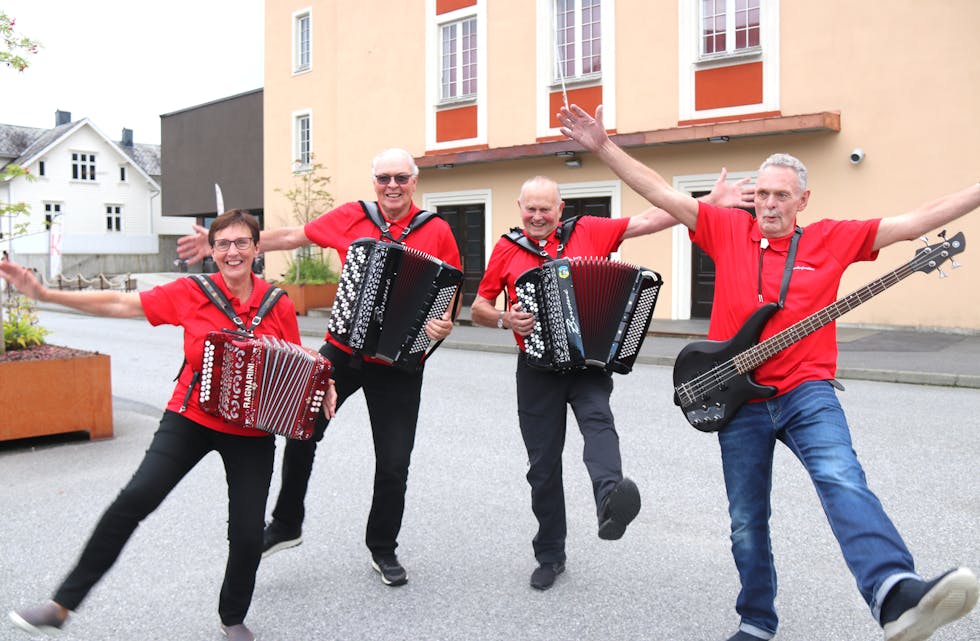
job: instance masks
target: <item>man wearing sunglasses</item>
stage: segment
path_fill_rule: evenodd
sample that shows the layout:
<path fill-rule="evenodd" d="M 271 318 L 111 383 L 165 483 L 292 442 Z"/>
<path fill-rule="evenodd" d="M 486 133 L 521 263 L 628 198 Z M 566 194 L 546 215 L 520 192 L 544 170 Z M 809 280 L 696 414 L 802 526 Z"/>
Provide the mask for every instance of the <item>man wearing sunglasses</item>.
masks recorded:
<path fill-rule="evenodd" d="M 376 461 L 373 498 L 366 529 L 366 543 L 372 555 L 372 565 L 387 586 L 400 586 L 407 582 L 407 573 L 396 556 L 397 538 L 401 526 L 410 459 L 414 443 L 424 368 L 412 374 L 368 358 L 351 354 L 350 348 L 337 342 L 328 332 L 321 351 L 334 365 L 338 410 L 344 401 L 359 390 L 363 390 L 371 421 Z M 421 210 L 412 202 L 418 179 L 418 169 L 407 150 L 394 148 L 382 152 L 372 161 L 372 179 L 378 206 L 389 236 L 455 267 L 461 266 L 458 248 L 449 224 L 436 216 L 412 230 L 409 226 Z M 322 440 L 328 421 L 322 418 L 317 421 L 313 438 L 307 441 L 288 440 L 284 449 L 281 489 L 264 536 L 263 557 L 302 543 L 301 532 L 305 513 L 304 502 L 318 441 Z M 261 243 L 265 251 L 288 250 L 311 244 L 335 248 L 344 261 L 351 242 L 359 238 L 380 236 L 379 226 L 368 218 L 359 202 L 353 201 L 324 213 L 308 224 L 261 231 Z M 192 263 L 200 260 L 206 247 L 206 230 L 197 227 L 197 234 L 178 239 L 178 255 Z M 454 326 L 448 310 L 444 317 L 430 320 L 424 329 L 431 341 L 445 340 Z"/>

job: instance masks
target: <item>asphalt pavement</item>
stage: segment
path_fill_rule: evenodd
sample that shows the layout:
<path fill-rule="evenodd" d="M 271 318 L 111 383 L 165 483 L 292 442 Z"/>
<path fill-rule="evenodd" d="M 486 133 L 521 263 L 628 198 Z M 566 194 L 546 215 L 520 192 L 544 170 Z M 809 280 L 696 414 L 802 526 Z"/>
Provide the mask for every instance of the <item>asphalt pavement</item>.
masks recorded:
<path fill-rule="evenodd" d="M 669 400 L 671 363 L 684 344 L 704 337 L 705 322 L 654 321 L 633 374 L 617 377 L 613 402 L 626 471 L 641 487 L 644 508 L 621 542 L 604 542 L 595 537 L 595 509 L 581 457 L 581 439 L 571 419 L 564 461 L 569 524 L 568 569 L 551 591 L 537 592 L 526 584 L 534 563 L 530 543 L 534 530 L 525 481 L 526 457 L 517 429 L 513 379 L 515 349 L 511 332 L 472 326 L 465 313 L 427 372 L 399 555 L 409 571 L 409 585 L 395 589 L 383 586 L 370 567 L 362 540 L 374 466 L 366 408 L 358 396 L 343 407 L 321 447 L 311 485 L 303 545 L 263 561 L 248 622 L 262 641 L 470 640 L 517 641 L 722 641 L 734 630 L 737 580 L 728 549 L 726 506 L 715 439 L 689 428 Z M 976 417 L 980 410 L 980 336 L 976 334 L 842 326 L 840 375 L 849 391 L 843 396 L 858 451 L 872 485 L 928 577 L 959 563 L 980 571 Z M 46 598 L 70 566 L 99 515 L 129 477 L 152 436 L 168 393 L 180 343 L 179 329 L 150 327 L 141 321 L 101 319 L 54 313 L 52 342 L 112 353 L 115 436 L 102 442 L 63 437 L 0 444 L 0 613 Z M 138 530 L 114 568 L 93 591 L 62 637 L 68 641 L 217 640 L 217 592 L 225 559 L 225 491 L 220 459 L 209 455 Z M 869 641 L 882 635 L 857 593 L 805 473 L 784 447 L 777 450 L 772 513 L 775 553 L 780 571 L 780 641 Z M 933 641 L 980 640 L 980 612 L 938 633 Z M 298 318 L 306 346 L 320 344 L 328 316 L 319 311 Z M 0 619 L 0 641 L 28 639 Z M 272 492 L 278 490 L 280 446 Z"/>

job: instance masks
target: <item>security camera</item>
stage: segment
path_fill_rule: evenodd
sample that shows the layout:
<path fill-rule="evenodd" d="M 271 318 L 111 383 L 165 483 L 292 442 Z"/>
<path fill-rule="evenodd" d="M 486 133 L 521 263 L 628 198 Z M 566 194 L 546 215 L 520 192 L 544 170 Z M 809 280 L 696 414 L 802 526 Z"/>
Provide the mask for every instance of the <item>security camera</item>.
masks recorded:
<path fill-rule="evenodd" d="M 850 152 L 849 157 L 849 161 L 853 164 L 858 164 L 862 162 L 865 156 L 865 152 L 860 148 L 855 148 Z"/>

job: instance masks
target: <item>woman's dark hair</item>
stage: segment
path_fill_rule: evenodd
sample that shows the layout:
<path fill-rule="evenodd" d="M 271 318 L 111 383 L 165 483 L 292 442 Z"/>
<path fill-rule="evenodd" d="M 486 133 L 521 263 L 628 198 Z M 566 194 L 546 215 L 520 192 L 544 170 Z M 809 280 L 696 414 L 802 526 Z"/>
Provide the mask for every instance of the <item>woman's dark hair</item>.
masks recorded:
<path fill-rule="evenodd" d="M 258 220 L 246 210 L 242 209 L 231 209 L 219 215 L 211 224 L 209 228 L 208 239 L 210 245 L 213 246 L 215 235 L 220 231 L 228 227 L 238 224 L 245 224 L 250 230 L 253 242 L 256 246 L 259 243 L 260 231 Z"/>

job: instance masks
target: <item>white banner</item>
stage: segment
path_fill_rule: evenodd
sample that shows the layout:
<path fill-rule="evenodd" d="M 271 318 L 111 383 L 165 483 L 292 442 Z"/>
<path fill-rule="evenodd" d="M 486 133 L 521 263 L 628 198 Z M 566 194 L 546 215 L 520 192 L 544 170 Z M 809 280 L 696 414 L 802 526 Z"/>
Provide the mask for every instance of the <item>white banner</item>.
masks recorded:
<path fill-rule="evenodd" d="M 62 230 L 60 222 L 56 221 L 52 221 L 49 231 L 49 256 L 50 260 L 49 269 L 49 279 L 53 279 L 62 272 L 62 267 Z"/>

